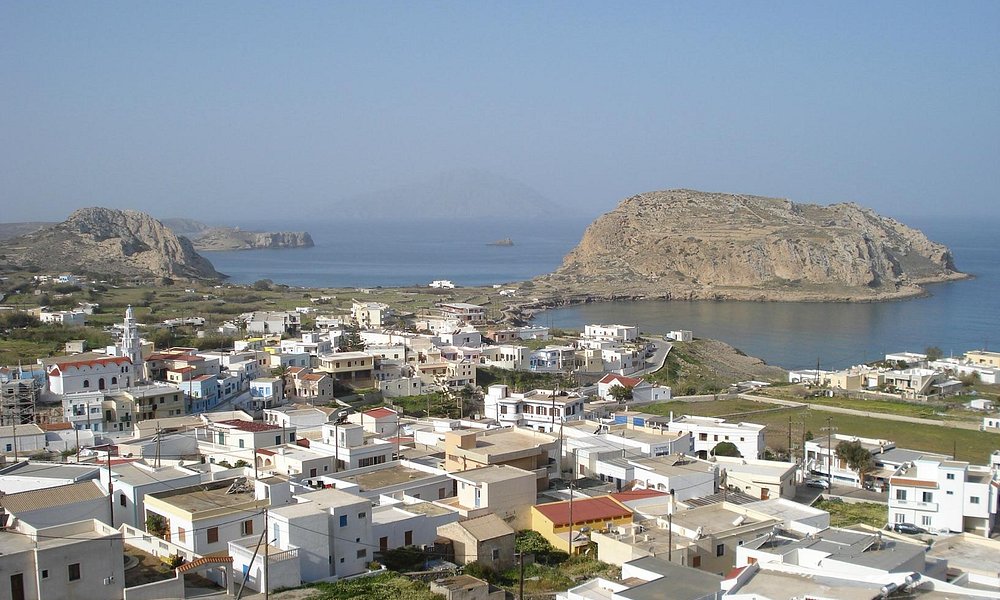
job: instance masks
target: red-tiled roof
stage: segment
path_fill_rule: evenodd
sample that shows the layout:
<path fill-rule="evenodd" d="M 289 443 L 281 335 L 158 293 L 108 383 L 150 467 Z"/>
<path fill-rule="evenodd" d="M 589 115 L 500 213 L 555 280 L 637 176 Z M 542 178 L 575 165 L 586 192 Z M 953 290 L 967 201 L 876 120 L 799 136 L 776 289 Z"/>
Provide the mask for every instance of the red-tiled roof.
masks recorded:
<path fill-rule="evenodd" d="M 109 357 L 87 360 L 65 362 L 57 364 L 50 370 L 50 374 L 60 374 L 62 369 L 69 367 L 86 367 L 101 366 L 111 364 L 115 364 L 119 365 L 126 364 L 131 364 L 131 360 L 126 357 Z"/>
<path fill-rule="evenodd" d="M 193 377 L 193 381 L 203 381 L 216 378 L 215 377 L 215 376 L 207 374 L 203 375 L 201 375 L 194 378 Z"/>
<path fill-rule="evenodd" d="M 633 512 L 609 496 L 604 496 L 573 501 L 573 510 L 572 517 L 574 525 L 590 521 L 598 521 L 609 520 L 631 516 Z M 534 506 L 536 510 L 553 522 L 554 526 L 565 526 L 570 524 L 569 509 L 570 501 L 553 502 Z"/>
<path fill-rule="evenodd" d="M 364 415 L 369 417 L 376 418 L 393 417 L 397 415 L 396 411 L 383 407 L 372 409 L 364 412 Z"/>
<path fill-rule="evenodd" d="M 728 572 L 724 578 L 724 580 L 728 580 L 733 579 L 739 576 L 739 574 L 747 567 L 735 567 Z"/>
<path fill-rule="evenodd" d="M 234 559 L 230 556 L 204 556 L 188 563 L 183 564 L 176 568 L 176 573 L 185 573 L 212 564 L 231 564 Z"/>
<path fill-rule="evenodd" d="M 634 387 L 643 381 L 641 378 L 634 378 L 613 374 L 607 374 L 598 382 L 602 384 L 609 384 L 616 381 L 627 387 Z"/>
<path fill-rule="evenodd" d="M 305 374 L 300 377 L 301 380 L 310 381 L 317 381 L 321 380 L 326 377 L 328 377 L 328 375 L 324 373 L 311 373 L 309 374 Z"/>
<path fill-rule="evenodd" d="M 72 424 L 67 422 L 61 423 L 50 423 L 40 424 L 40 428 L 44 431 L 51 431 L 72 430 L 73 428 Z"/>
<path fill-rule="evenodd" d="M 625 502 L 661 496 L 668 496 L 665 492 L 649 489 L 638 489 L 636 490 L 632 490 L 610 494 L 611 497 L 618 501 L 623 503 Z"/>
<path fill-rule="evenodd" d="M 248 421 L 237 419 L 232 419 L 230 420 L 218 421 L 217 424 L 222 425 L 226 425 L 243 431 L 254 432 L 270 431 L 274 430 L 281 429 L 279 426 L 255 421 Z"/>
<path fill-rule="evenodd" d="M 257 454 L 259 454 L 267 456 L 271 456 L 276 455 L 276 452 L 270 450 L 265 448 L 261 448 L 256 450 Z"/>
<path fill-rule="evenodd" d="M 185 367 L 173 368 L 168 369 L 168 371 L 178 373 L 185 373 L 190 372 L 196 370 L 196 368 L 189 366 L 183 366 Z"/>

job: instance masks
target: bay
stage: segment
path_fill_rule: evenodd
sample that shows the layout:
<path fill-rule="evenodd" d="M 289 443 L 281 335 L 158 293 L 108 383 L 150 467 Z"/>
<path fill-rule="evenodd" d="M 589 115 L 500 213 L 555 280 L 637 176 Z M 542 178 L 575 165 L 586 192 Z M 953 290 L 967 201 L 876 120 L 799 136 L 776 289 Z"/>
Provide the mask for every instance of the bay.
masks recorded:
<path fill-rule="evenodd" d="M 725 340 L 745 352 L 786 368 L 841 368 L 882 357 L 887 351 L 922 351 L 929 346 L 939 346 L 947 356 L 976 348 L 1000 347 L 1000 222 L 971 219 L 909 219 L 904 220 L 952 249 L 958 269 L 974 275 L 974 279 L 927 286 L 928 296 L 884 303 L 812 303 L 704 301 L 648 301 L 587 304 L 545 311 L 536 315 L 536 323 L 579 330 L 589 323 L 637 324 L 642 331 L 658 335 L 674 329 L 691 329 L 696 336 Z M 206 256 L 235 282 L 248 283 L 262 279 L 303 287 L 363 287 L 425 285 L 436 279 L 449 279 L 458 285 L 475 286 L 524 280 L 553 270 L 579 240 L 587 222 L 569 219 L 558 222 L 462 222 L 433 224 L 417 222 L 354 223 L 350 222 L 251 223 L 248 228 L 308 230 L 317 246 L 308 249 L 207 252 Z M 501 248 L 487 244 L 509 236 L 515 245 Z"/>
<path fill-rule="evenodd" d="M 927 286 L 928 296 L 882 303 L 810 303 L 710 301 L 639 301 L 581 305 L 545 311 L 536 316 L 536 321 L 553 327 L 579 329 L 590 323 L 636 324 L 643 332 L 662 333 L 677 329 L 691 329 L 695 336 L 723 340 L 751 355 L 788 369 L 815 368 L 837 369 L 882 358 L 885 353 L 905 350 L 921 352 L 929 346 L 938 346 L 946 356 L 1000 344 L 1000 245 L 997 241 L 998 224 L 955 219 L 922 222 L 912 219 L 907 223 L 922 229 L 928 236 L 951 247 L 958 269 L 974 275 L 974 279 Z"/>

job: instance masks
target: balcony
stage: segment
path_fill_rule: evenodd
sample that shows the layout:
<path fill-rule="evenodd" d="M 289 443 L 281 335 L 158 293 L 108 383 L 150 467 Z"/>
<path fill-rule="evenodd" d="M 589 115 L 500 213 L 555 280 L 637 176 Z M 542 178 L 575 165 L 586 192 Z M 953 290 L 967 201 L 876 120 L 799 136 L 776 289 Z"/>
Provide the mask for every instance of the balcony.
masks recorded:
<path fill-rule="evenodd" d="M 938 503 L 913 500 L 909 500 L 889 498 L 889 507 L 912 509 L 931 512 L 938 512 Z"/>

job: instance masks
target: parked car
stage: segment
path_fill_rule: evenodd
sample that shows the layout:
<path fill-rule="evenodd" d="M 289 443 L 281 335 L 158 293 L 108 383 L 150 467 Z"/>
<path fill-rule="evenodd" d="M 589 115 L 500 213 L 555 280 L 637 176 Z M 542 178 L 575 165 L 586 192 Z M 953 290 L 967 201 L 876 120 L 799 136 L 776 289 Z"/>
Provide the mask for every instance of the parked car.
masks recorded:
<path fill-rule="evenodd" d="M 923 534 L 927 533 L 927 530 L 910 523 L 894 523 L 892 527 L 893 531 L 906 534 Z"/>
<path fill-rule="evenodd" d="M 829 489 L 829 485 L 827 481 L 823 479 L 814 478 L 806 480 L 805 485 L 811 488 L 825 489 Z"/>

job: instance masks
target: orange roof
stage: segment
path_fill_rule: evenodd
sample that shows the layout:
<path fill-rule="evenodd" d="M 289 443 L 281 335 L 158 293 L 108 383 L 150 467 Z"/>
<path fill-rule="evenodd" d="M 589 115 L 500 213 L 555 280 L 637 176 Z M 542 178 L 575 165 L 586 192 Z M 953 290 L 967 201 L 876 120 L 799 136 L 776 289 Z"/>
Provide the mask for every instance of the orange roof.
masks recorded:
<path fill-rule="evenodd" d="M 375 418 L 393 417 L 397 415 L 396 411 L 383 407 L 372 409 L 364 412 L 363 414 L 370 417 Z"/>
<path fill-rule="evenodd" d="M 183 564 L 176 568 L 176 573 L 185 573 L 189 571 L 195 570 L 206 565 L 213 564 L 231 564 L 234 559 L 230 556 L 204 556 L 193 561 Z"/>
<path fill-rule="evenodd" d="M 307 374 L 300 377 L 301 380 L 310 381 L 317 381 L 321 380 L 326 377 L 328 377 L 328 375 L 324 373 L 310 373 L 312 374 Z"/>
<path fill-rule="evenodd" d="M 44 431 L 51 431 L 72 430 L 73 428 L 72 424 L 67 422 L 60 423 L 50 423 L 40 424 L 40 428 Z"/>
<path fill-rule="evenodd" d="M 633 512 L 610 496 L 602 496 L 573 501 L 572 513 L 573 525 L 580 524 L 592 521 L 600 521 L 631 517 Z M 557 527 L 570 525 L 570 501 L 565 501 L 535 505 L 534 508 L 551 521 Z"/>
<path fill-rule="evenodd" d="M 666 492 L 649 489 L 637 489 L 633 490 L 620 492 L 610 494 L 611 497 L 618 501 L 623 503 L 625 502 L 661 496 L 667 496 Z"/>
<path fill-rule="evenodd" d="M 115 364 L 119 365 L 126 364 L 131 364 L 131 360 L 126 357 L 109 357 L 87 360 L 64 362 L 56 365 L 48 372 L 51 374 L 61 374 L 62 370 L 68 367 L 86 367 L 101 366 L 109 364 Z"/>

